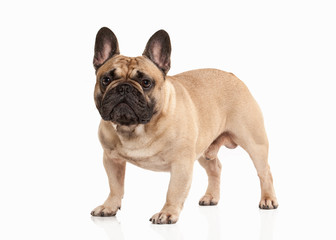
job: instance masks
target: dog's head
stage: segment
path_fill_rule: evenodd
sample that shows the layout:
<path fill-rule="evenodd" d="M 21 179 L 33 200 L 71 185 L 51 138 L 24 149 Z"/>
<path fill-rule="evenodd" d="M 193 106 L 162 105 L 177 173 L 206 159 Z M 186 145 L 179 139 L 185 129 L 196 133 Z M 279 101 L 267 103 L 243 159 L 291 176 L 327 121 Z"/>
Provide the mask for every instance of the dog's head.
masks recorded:
<path fill-rule="evenodd" d="M 127 57 L 120 55 L 117 38 L 110 29 L 103 27 L 98 31 L 95 44 L 93 64 L 96 71 L 96 82 L 94 94 L 96 106 L 103 120 L 112 122 L 119 125 L 130 125 L 145 124 L 149 122 L 157 111 L 161 102 L 164 81 L 167 73 L 170 67 L 170 58 L 171 48 L 169 35 L 163 30 L 156 32 L 149 40 L 141 57 Z"/>

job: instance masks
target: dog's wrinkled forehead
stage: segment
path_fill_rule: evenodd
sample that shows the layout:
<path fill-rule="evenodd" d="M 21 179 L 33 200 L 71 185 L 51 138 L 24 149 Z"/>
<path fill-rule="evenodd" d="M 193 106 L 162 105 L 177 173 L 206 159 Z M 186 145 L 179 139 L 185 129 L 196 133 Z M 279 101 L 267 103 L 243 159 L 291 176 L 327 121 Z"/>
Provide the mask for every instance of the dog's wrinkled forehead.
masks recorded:
<path fill-rule="evenodd" d="M 157 80 L 164 77 L 161 71 L 157 69 L 153 63 L 149 60 L 143 56 L 137 57 L 128 57 L 120 55 L 117 55 L 106 61 L 97 71 L 97 78 L 99 79 L 107 73 L 113 70 L 115 75 L 119 78 L 125 79 L 130 79 L 134 78 L 137 74 L 141 73 L 149 75 Z"/>

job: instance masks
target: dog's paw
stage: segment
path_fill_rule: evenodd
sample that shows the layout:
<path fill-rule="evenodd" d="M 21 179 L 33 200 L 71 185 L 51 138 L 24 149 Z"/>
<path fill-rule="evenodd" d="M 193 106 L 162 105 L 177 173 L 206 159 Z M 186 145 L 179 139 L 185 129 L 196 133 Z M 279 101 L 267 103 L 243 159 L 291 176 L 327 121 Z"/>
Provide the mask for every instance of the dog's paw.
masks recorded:
<path fill-rule="evenodd" d="M 150 221 L 154 224 L 173 224 L 177 222 L 178 220 L 179 214 L 175 211 L 163 210 L 160 212 L 155 214 L 151 217 L 149 221 Z"/>
<path fill-rule="evenodd" d="M 263 197 L 260 202 L 259 204 L 259 208 L 262 209 L 267 209 L 265 210 L 272 209 L 276 209 L 278 207 L 278 203 L 276 198 L 274 197 Z"/>
<path fill-rule="evenodd" d="M 207 194 L 203 196 L 199 201 L 199 205 L 202 206 L 217 205 L 219 200 L 219 198 L 215 197 L 210 194 Z"/>
<path fill-rule="evenodd" d="M 104 217 L 111 216 L 115 216 L 117 212 L 120 208 L 121 207 L 114 207 L 105 205 L 101 205 L 97 207 L 92 211 L 91 210 L 91 215 L 94 216 L 99 216 Z"/>

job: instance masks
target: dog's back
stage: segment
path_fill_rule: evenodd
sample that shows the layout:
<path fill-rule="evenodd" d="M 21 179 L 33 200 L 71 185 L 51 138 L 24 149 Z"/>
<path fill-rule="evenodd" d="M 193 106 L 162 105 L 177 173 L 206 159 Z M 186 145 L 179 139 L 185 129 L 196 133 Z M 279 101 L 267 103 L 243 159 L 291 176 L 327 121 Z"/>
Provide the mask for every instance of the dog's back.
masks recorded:
<path fill-rule="evenodd" d="M 234 133 L 237 128 L 237 123 L 242 123 L 245 117 L 251 118 L 251 111 L 256 113 L 255 115 L 259 122 L 262 121 L 261 113 L 257 104 L 245 84 L 232 73 L 223 71 L 216 69 L 199 69 L 185 72 L 168 78 L 176 88 L 182 88 L 186 90 L 192 101 L 197 112 L 199 128 L 208 130 L 202 132 L 203 134 L 199 136 L 200 140 L 199 146 L 203 149 L 206 144 L 207 146 L 224 132 L 229 132 Z M 186 97 L 177 95 L 176 98 L 181 98 Z"/>
<path fill-rule="evenodd" d="M 173 84 L 177 86 L 180 84 L 186 89 L 193 101 L 197 106 L 197 108 L 202 108 L 209 109 L 208 101 L 211 99 L 211 108 L 220 109 L 220 115 L 226 114 L 230 112 L 233 106 L 236 108 L 239 103 L 243 103 L 253 98 L 245 84 L 232 73 L 216 69 L 199 69 L 181 73 L 170 78 Z M 202 95 L 202 98 L 198 97 Z M 216 104 L 214 106 L 214 100 Z"/>

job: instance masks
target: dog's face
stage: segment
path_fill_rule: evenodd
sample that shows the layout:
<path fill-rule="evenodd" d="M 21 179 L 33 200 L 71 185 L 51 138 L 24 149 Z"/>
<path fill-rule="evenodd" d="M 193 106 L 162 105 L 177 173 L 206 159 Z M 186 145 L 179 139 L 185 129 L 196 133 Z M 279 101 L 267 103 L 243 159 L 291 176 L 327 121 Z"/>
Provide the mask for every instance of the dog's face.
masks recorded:
<path fill-rule="evenodd" d="M 97 34 L 96 38 L 94 59 L 93 63 L 96 70 L 96 82 L 94 95 L 96 106 L 103 120 L 112 122 L 119 125 L 130 125 L 145 124 L 149 122 L 155 114 L 159 111 L 162 97 L 163 85 L 165 80 L 165 76 L 170 67 L 170 55 L 171 49 L 169 36 L 165 31 L 161 30 L 157 32 L 151 37 L 146 46 L 143 56 L 131 58 L 119 55 L 119 51 L 117 39 L 111 30 L 107 28 L 101 28 Z"/>

